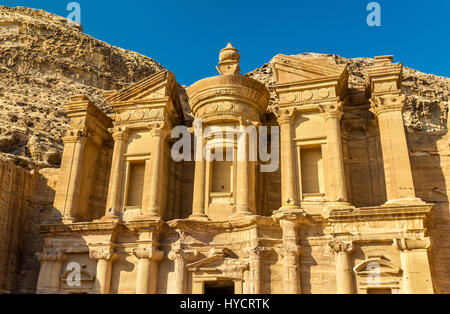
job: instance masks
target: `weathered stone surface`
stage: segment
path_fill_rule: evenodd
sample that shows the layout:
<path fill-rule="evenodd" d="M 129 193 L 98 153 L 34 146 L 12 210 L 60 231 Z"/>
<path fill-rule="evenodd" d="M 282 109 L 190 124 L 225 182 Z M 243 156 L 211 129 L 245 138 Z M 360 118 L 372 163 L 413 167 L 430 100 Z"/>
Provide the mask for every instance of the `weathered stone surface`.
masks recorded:
<path fill-rule="evenodd" d="M 448 176 L 450 169 L 447 123 L 449 79 L 426 74 L 394 64 L 390 56 L 350 59 L 332 55 L 306 54 L 295 56 L 278 56 L 270 63 L 244 77 L 239 74 L 239 53 L 230 44 L 220 53 L 219 76 L 202 81 L 189 88 L 177 85 L 174 75 L 150 59 L 100 42 L 67 25 L 65 20 L 42 11 L 23 8 L 0 7 L 0 36 L 5 36 L 0 83 L 4 111 L 0 111 L 0 150 L 4 159 L 13 159 L 21 168 L 8 161 L 0 164 L 6 178 L 0 185 L 1 260 L 0 287 L 1 292 L 35 292 L 46 293 L 205 293 L 209 283 L 229 287 L 230 281 L 236 293 L 408 293 L 448 293 L 450 289 L 450 249 L 448 238 L 450 223 Z M 176 163 L 171 159 L 169 133 L 178 124 L 190 125 L 193 116 L 221 126 L 250 123 L 281 126 L 281 167 L 274 173 L 259 174 L 255 164 L 244 162 L 203 166 L 201 162 Z M 82 286 L 68 286 L 68 265 L 73 262 L 82 265 Z M 381 281 L 376 285 L 370 282 L 370 270 L 375 264 L 381 273 Z M 58 167 L 61 162 L 61 169 L 46 169 L 31 173 L 23 169 L 31 166 Z M 43 239 L 36 233 L 39 223 Z"/>
<path fill-rule="evenodd" d="M 1 123 L 0 144 L 0 152 L 3 158 L 14 159 L 18 164 L 32 168 L 34 164 L 43 167 L 59 167 L 63 145 L 61 138 L 68 123 L 62 105 L 75 95 L 82 94 L 88 95 L 104 112 L 112 112 L 105 103 L 103 91 L 121 89 L 129 84 L 140 80 L 164 68 L 152 59 L 130 51 L 108 45 L 81 32 L 78 28 L 70 26 L 64 18 L 39 10 L 22 7 L 13 8 L 5 6 L 0 6 L 0 47 L 0 119 Z"/>

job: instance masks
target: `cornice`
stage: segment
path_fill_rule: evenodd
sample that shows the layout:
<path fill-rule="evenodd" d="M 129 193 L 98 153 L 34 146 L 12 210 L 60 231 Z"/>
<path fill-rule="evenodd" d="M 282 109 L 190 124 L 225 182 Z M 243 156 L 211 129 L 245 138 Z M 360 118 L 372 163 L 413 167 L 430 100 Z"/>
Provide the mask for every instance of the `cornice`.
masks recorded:
<path fill-rule="evenodd" d="M 359 220 L 357 219 L 372 220 L 387 219 L 396 220 L 400 218 L 421 218 L 423 219 L 430 215 L 434 205 L 430 204 L 426 204 L 422 205 L 410 205 L 386 206 L 363 208 L 345 210 L 331 210 L 329 216 L 330 223 L 347 222 L 350 220 Z"/>

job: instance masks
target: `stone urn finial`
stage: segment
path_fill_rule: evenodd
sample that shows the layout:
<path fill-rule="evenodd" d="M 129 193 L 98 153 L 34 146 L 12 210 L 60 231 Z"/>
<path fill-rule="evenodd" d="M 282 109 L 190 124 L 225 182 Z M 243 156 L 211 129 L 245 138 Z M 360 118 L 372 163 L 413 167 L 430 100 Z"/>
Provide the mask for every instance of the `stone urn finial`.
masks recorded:
<path fill-rule="evenodd" d="M 228 43 L 227 47 L 221 50 L 219 57 L 219 65 L 217 68 L 219 72 L 222 76 L 227 75 L 240 75 L 240 65 L 239 67 L 240 59 L 240 55 L 237 49 L 233 47 L 231 43 Z"/>

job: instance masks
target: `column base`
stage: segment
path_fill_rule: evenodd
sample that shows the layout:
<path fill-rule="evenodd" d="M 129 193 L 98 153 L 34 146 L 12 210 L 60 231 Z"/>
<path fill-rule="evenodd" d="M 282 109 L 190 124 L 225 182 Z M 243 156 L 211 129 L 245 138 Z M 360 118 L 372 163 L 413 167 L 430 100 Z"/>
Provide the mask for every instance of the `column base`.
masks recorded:
<path fill-rule="evenodd" d="M 194 214 L 189 217 L 189 220 L 202 221 L 211 221 L 207 215 L 201 214 Z"/>
<path fill-rule="evenodd" d="M 419 198 L 406 198 L 404 199 L 397 199 L 391 200 L 382 205 L 382 207 L 388 207 L 406 205 L 424 205 L 428 204 Z"/>
<path fill-rule="evenodd" d="M 245 213 L 247 212 L 240 212 L 236 213 L 228 217 L 228 220 L 232 220 L 239 219 L 247 217 L 255 216 L 255 214 L 251 212 Z"/>
<path fill-rule="evenodd" d="M 304 213 L 304 210 L 298 206 L 284 206 L 280 208 L 280 209 L 273 212 L 273 215 L 285 214 L 296 213 Z"/>
<path fill-rule="evenodd" d="M 349 203 L 345 202 L 327 202 L 324 209 L 329 211 L 332 210 L 342 210 L 355 209 L 356 207 Z"/>
<path fill-rule="evenodd" d="M 103 217 L 99 220 L 98 220 L 99 222 L 112 221 L 119 221 L 121 220 L 119 216 L 113 215 L 107 215 Z"/>
<path fill-rule="evenodd" d="M 136 221 L 160 221 L 163 219 L 157 214 L 148 214 L 140 216 L 134 218 L 133 220 Z"/>
<path fill-rule="evenodd" d="M 64 218 L 60 221 L 64 224 L 73 224 L 78 222 L 78 220 L 72 217 L 68 217 Z"/>

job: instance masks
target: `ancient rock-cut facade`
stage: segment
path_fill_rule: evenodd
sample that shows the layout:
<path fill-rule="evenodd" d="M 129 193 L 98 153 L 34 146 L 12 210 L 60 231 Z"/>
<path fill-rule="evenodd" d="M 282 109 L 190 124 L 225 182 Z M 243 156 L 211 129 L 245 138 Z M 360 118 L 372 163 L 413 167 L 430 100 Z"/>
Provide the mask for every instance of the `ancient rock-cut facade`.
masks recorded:
<path fill-rule="evenodd" d="M 279 100 L 276 106 L 268 108 L 270 95 L 265 85 L 240 74 L 238 51 L 229 44 L 220 54 L 219 76 L 201 80 L 188 89 L 189 104 L 196 121 L 190 129 L 191 133 L 213 126 L 222 130 L 233 128 L 233 137 L 221 137 L 207 133 L 196 146 L 208 156 L 231 151 L 232 161 L 217 161 L 210 158 L 176 162 L 170 154 L 175 141 L 170 134 L 176 126 L 187 124 L 180 104 L 175 76 L 166 70 L 153 75 L 126 89 L 105 95 L 115 114 L 106 116 L 85 96 L 74 97 L 65 107 L 70 120 L 56 193 L 53 216 L 40 226 L 45 239 L 44 250 L 37 255 L 41 264 L 37 293 L 103 293 L 174 294 L 224 292 L 240 294 L 283 293 L 291 294 L 312 293 L 434 293 L 428 254 L 431 242 L 427 232 L 427 225 L 433 206 L 416 197 L 402 114 L 405 99 L 401 92 L 402 64 L 394 64 L 391 56 L 376 57 L 366 74 L 368 108 L 355 104 L 349 95 L 347 67 L 331 63 L 324 59 L 308 59 L 279 55 L 271 63 L 277 79 L 275 90 Z M 244 131 L 250 126 L 278 126 L 280 133 L 279 172 L 262 172 L 264 161 L 238 158 L 238 138 L 248 154 L 253 137 Z M 372 161 L 367 178 L 356 177 L 349 159 L 352 148 L 349 134 L 353 131 L 340 121 L 343 116 L 370 110 L 376 118 L 370 128 L 372 135 L 366 144 L 367 153 Z M 366 184 L 368 189 L 355 189 L 354 181 Z M 79 272 L 79 281 L 74 280 L 74 270 Z"/>

